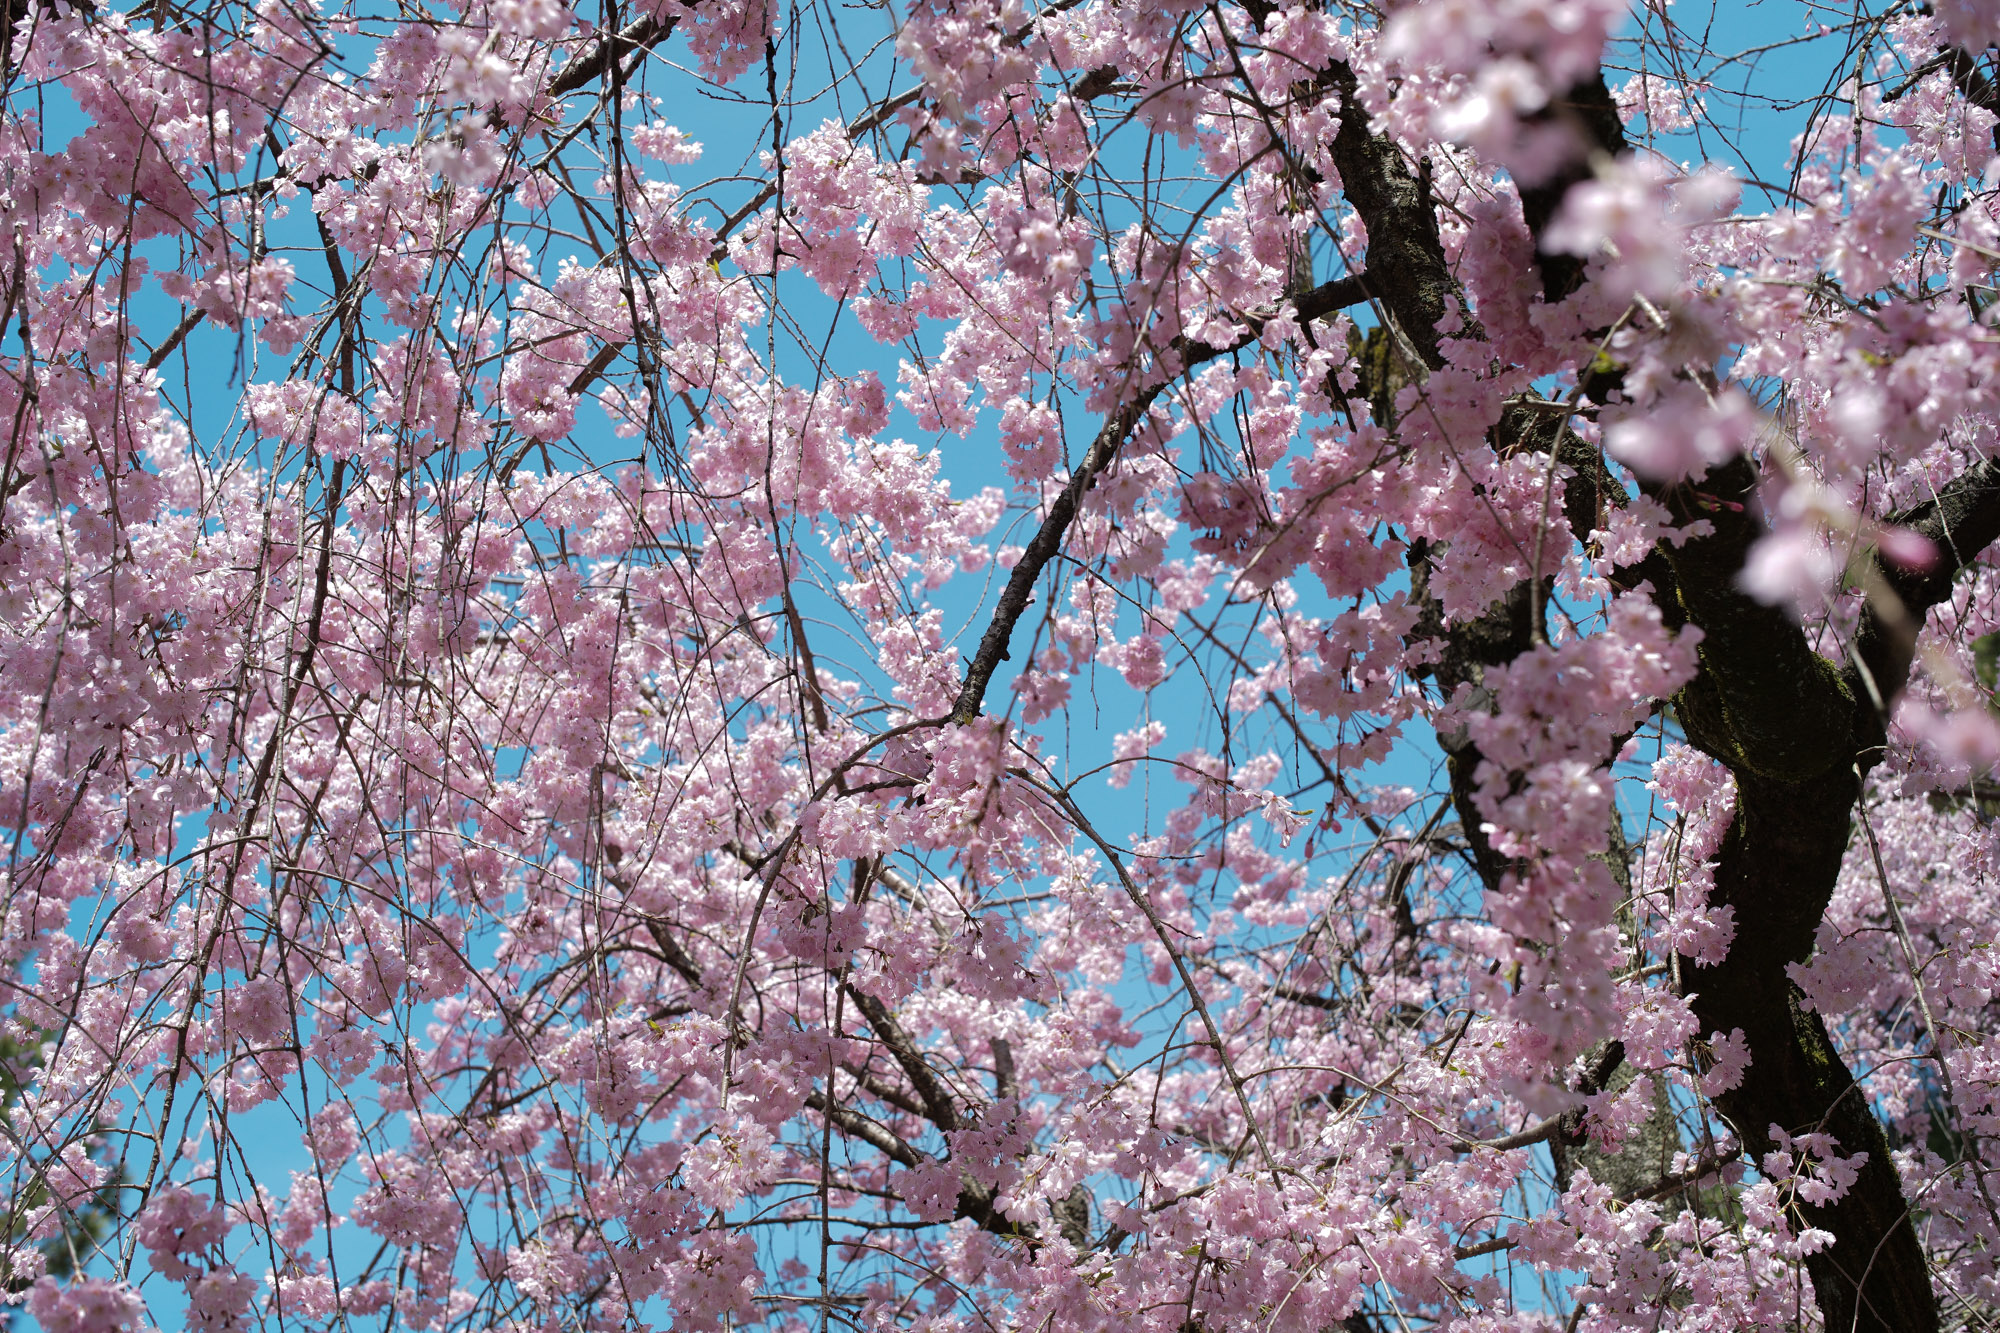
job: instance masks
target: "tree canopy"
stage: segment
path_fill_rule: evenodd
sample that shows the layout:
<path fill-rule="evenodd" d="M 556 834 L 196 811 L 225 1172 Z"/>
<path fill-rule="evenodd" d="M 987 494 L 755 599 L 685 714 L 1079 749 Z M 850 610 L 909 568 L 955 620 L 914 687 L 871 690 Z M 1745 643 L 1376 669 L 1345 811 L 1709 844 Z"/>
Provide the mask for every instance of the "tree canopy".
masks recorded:
<path fill-rule="evenodd" d="M 1905 1333 L 2000 1328 L 2000 702 L 2000 83 L 1995 0 L 1756 9 L 1583 0 L 598 0 L 9 0 L 0 14 L 0 840 L 0 1285 L 43 1331 L 788 1329 L 1051 1333 L 1776 1330 Z"/>

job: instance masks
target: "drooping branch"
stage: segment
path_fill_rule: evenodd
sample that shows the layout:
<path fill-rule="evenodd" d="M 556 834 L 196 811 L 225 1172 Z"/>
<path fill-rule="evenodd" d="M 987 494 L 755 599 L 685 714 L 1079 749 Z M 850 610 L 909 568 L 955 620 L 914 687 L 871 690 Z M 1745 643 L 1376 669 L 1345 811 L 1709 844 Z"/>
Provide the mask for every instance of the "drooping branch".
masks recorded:
<path fill-rule="evenodd" d="M 1962 47 L 1954 46 L 1946 49 L 1942 57 L 1950 70 L 1955 85 L 1967 101 L 1997 117 L 1991 137 L 1996 150 L 2000 150 L 2000 91 L 1972 54 Z"/>

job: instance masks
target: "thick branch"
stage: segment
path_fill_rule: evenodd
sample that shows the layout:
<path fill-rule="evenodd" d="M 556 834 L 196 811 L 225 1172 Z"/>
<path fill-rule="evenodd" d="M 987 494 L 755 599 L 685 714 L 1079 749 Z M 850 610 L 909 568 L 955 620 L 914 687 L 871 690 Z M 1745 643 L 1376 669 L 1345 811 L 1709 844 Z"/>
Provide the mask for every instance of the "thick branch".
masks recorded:
<path fill-rule="evenodd" d="M 1816 653 L 1790 617 L 1746 596 L 1737 585 L 1746 555 L 1766 531 L 1756 505 L 1757 468 L 1739 459 L 1692 486 L 1650 489 L 1684 524 L 1705 518 L 1713 534 L 1649 558 L 1646 572 L 1669 623 L 1693 623 L 1703 630 L 1698 678 L 1676 702 L 1688 738 L 1737 773 L 1740 805 L 1720 859 L 1713 902 L 1735 911 L 1739 947 L 1712 970 L 1684 959 L 1686 984 L 1704 1032 L 1744 1029 L 1753 1058 L 1743 1083 L 1717 1101 L 1753 1154 L 1769 1150 L 1772 1124 L 1797 1132 L 1830 1128 L 1848 1153 L 1867 1152 L 1869 1160 L 1846 1198 L 1806 1214 L 1836 1240 L 1808 1262 L 1827 1327 L 1919 1333 L 1937 1327 L 1928 1271 L 1879 1126 L 1816 1015 L 1804 1010 L 1786 968 L 1808 957 L 1839 869 L 1860 777 L 1855 763 L 1861 729 L 1856 686 Z M 1367 134 L 1364 117 L 1348 113 L 1334 147 L 1343 187 L 1369 229 L 1369 272 L 1378 274 L 1387 318 L 1425 362 L 1442 364 L 1435 328 L 1450 289 L 1428 194 L 1394 146 Z M 1948 547 L 1947 569 L 1902 578 L 1895 591 L 1917 614 L 1873 618 L 1864 625 L 1859 659 L 1900 689 L 1921 611 L 1948 593 L 1952 573 L 2000 528 L 2000 478 L 1981 474 L 1903 521 Z M 1444 641 L 1437 673 L 1446 690 L 1479 685 L 1483 670 L 1528 648 L 1534 629 L 1529 598 L 1516 594 L 1474 621 L 1447 626 L 1432 606 L 1416 634 Z M 1574 90 L 1557 114 L 1573 115 L 1593 151 L 1612 155 L 1624 147 L 1622 133 L 1600 77 Z M 1577 467 L 1579 484 L 1565 494 L 1569 524 L 1582 539 L 1619 487 L 1597 460 L 1564 459 Z M 1524 194 L 1524 214 L 1538 248 L 1567 191 L 1590 171 L 1582 161 Z M 1470 830 L 1478 824 L 1469 781 L 1480 756 L 1464 737 L 1444 737 L 1455 800 Z M 1558 301 L 1581 286 L 1584 265 L 1570 258 L 1539 253 L 1545 297 Z M 1503 422 L 1498 447 L 1560 448 L 1538 422 Z M 1505 864 L 1474 837 L 1475 860 L 1489 888 L 1501 883 Z M 1617 370 L 1585 372 L 1584 392 L 1602 403 L 1618 385 Z M 1427 601 L 1425 552 L 1412 548 L 1412 596 Z M 1353 78 L 1334 78 L 1352 105 Z"/>
<path fill-rule="evenodd" d="M 833 1102 L 822 1092 L 815 1090 L 807 1095 L 804 1105 L 822 1115 L 846 1136 L 865 1142 L 904 1167 L 915 1167 L 934 1160 L 915 1148 L 889 1128 L 861 1112 Z M 961 1172 L 961 1187 L 955 1204 L 955 1216 L 972 1220 L 982 1229 L 997 1235 L 1011 1238 L 1029 1234 L 1001 1214 L 994 1205 L 994 1192 Z"/>
<path fill-rule="evenodd" d="M 1852 762 L 1805 781 L 1784 783 L 1739 770 L 1737 811 L 1718 858 L 1711 903 L 1735 913 L 1735 944 L 1721 963 L 1704 969 L 1683 958 L 1680 972 L 1702 1034 L 1742 1030 L 1752 1058 L 1739 1086 L 1714 1098 L 1754 1161 L 1776 1146 L 1768 1129 L 1832 1133 L 1844 1155 L 1869 1154 L 1855 1182 L 1838 1202 L 1820 1207 L 1800 1202 L 1805 1223 L 1831 1233 L 1833 1245 L 1808 1257 L 1807 1264 L 1826 1326 L 1864 1333 L 1930 1333 L 1939 1326 L 1928 1266 L 1889 1155 L 1886 1136 L 1818 1014 L 1807 1009 L 1787 966 L 1807 959 L 1840 869 L 1861 778 Z"/>
<path fill-rule="evenodd" d="M 1678 700 L 1680 719 L 1691 743 L 1737 772 L 1791 783 L 1850 766 L 1854 752 L 1854 697 L 1836 668 L 1814 650 L 1803 631 L 1785 610 L 1758 601 L 1740 589 L 1739 578 L 1751 547 L 1767 533 L 1757 506 L 1758 469 L 1750 459 L 1740 457 L 1712 470 L 1700 483 L 1648 488 L 1684 524 L 1706 519 L 1714 532 L 1663 553 L 1674 574 L 1678 614 L 1701 629 L 1700 675 Z"/>
<path fill-rule="evenodd" d="M 1559 302 L 1582 286 L 1585 261 L 1579 256 L 1542 249 L 1543 235 L 1571 187 L 1591 178 L 1598 157 L 1617 157 L 1628 150 L 1621 119 L 1600 71 L 1589 80 L 1580 83 L 1537 115 L 1536 120 L 1564 122 L 1578 134 L 1585 151 L 1575 156 L 1546 180 L 1520 189 L 1523 216 L 1536 242 L 1536 260 L 1547 302 Z"/>
<path fill-rule="evenodd" d="M 1718 857 L 1712 903 L 1735 913 L 1736 944 L 1720 964 L 1702 970 L 1683 960 L 1684 985 L 1703 1032 L 1744 1032 L 1752 1058 L 1742 1083 L 1715 1099 L 1753 1157 L 1776 1146 L 1769 1128 L 1833 1133 L 1843 1153 L 1869 1155 L 1848 1193 L 1829 1205 L 1800 1204 L 1806 1223 L 1831 1233 L 1834 1243 L 1806 1260 L 1827 1326 L 1877 1333 L 1928 1333 L 1939 1325 L 1927 1264 L 1878 1121 L 1818 1014 L 1807 1008 L 1788 968 L 1808 959 L 1840 871 L 1865 770 L 1880 759 L 1885 712 L 1906 683 L 1923 613 L 1949 596 L 1955 576 L 2000 534 L 2000 467 L 1982 462 L 1929 501 L 1889 520 L 1929 537 L 1941 554 L 1929 570 L 1891 570 L 1871 559 L 1865 577 L 1871 595 L 1845 672 L 1818 656 L 1790 618 L 1743 595 L 1736 583 L 1749 548 L 1766 530 L 1754 506 L 1755 465 L 1740 459 L 1712 472 L 1700 485 L 1655 491 L 1681 519 L 1708 518 L 1716 531 L 1665 555 L 1675 569 L 1677 609 L 1704 631 L 1700 674 L 1677 700 L 1677 712 L 1690 741 L 1732 768 L 1739 788 L 1735 815 Z"/>
<path fill-rule="evenodd" d="M 551 96 L 560 97 L 578 91 L 610 72 L 616 62 L 631 53 L 649 49 L 667 38 L 677 25 L 678 17 L 669 15 L 665 18 L 649 16 L 637 20 L 616 33 L 603 35 L 592 47 L 569 62 L 548 88 Z"/>
<path fill-rule="evenodd" d="M 644 923 L 661 956 L 667 964 L 697 991 L 705 988 L 704 980 L 696 963 L 681 945 L 668 932 L 664 922 L 652 917 L 646 917 Z"/>
<path fill-rule="evenodd" d="M 843 986 L 879 1039 L 904 1071 L 923 1106 L 926 1115 L 940 1131 L 956 1130 L 961 1123 L 955 1103 L 924 1059 L 922 1053 L 881 1000 L 843 981 Z"/>
<path fill-rule="evenodd" d="M 1955 576 L 2000 534 L 2000 466 L 1981 463 L 1930 501 L 1889 520 L 1929 537 L 1941 554 L 1930 570 L 1890 570 L 1871 558 L 1865 577 L 1871 595 L 1845 672 L 1818 655 L 1789 615 L 1747 597 L 1737 583 L 1749 550 L 1767 531 L 1756 506 L 1757 467 L 1739 458 L 1694 484 L 1651 490 L 1684 522 L 1706 518 L 1714 532 L 1659 556 L 1673 568 L 1672 610 L 1703 630 L 1699 675 L 1677 698 L 1677 715 L 1691 743 L 1729 766 L 1738 781 L 1736 813 L 1719 854 L 1711 903 L 1734 912 L 1736 944 L 1720 964 L 1705 969 L 1683 959 L 1683 982 L 1703 1033 L 1743 1031 L 1752 1059 L 1741 1084 L 1714 1099 L 1754 1158 L 1776 1146 L 1769 1129 L 1833 1133 L 1843 1153 L 1869 1155 L 1847 1195 L 1829 1205 L 1800 1204 L 1805 1221 L 1835 1238 L 1806 1261 L 1826 1325 L 1866 1333 L 1931 1333 L 1939 1322 L 1927 1264 L 1879 1122 L 1818 1014 L 1808 1009 L 1788 969 L 1809 959 L 1842 864 L 1864 771 L 1880 759 L 1887 710 L 1906 683 L 1923 614 L 1949 596 Z"/>
<path fill-rule="evenodd" d="M 1988 546 L 2000 538 L 2000 462 L 1990 460 L 1978 464 L 1946 486 L 1933 500 L 1893 516 L 1886 522 L 1921 534 L 1937 548 L 1937 561 L 1927 569 L 1890 568 L 1874 561 L 1870 574 L 1869 600 L 1864 610 L 1848 674 L 1857 698 L 1886 711 L 1906 685 L 1921 624 L 1928 610 L 1948 598 L 1958 575 Z M 1871 752 L 1882 742 L 1871 727 L 1864 737 Z"/>
<path fill-rule="evenodd" d="M 1412 173 L 1399 146 L 1387 136 L 1373 133 L 1359 101 L 1357 77 L 1345 62 L 1335 62 L 1328 74 L 1342 101 L 1340 127 L 1334 141 L 1332 154 L 1344 193 L 1366 225 L 1369 240 L 1365 265 L 1372 279 L 1369 295 L 1379 301 L 1386 315 L 1432 370 L 1443 364 L 1438 331 L 1455 284 L 1446 265 L 1428 180 Z"/>
<path fill-rule="evenodd" d="M 1039 575 L 1061 549 L 1083 497 L 1114 458 L 1168 384 L 1164 381 L 1143 388 L 1109 415 L 1013 569 L 992 618 L 967 669 L 966 680 L 947 718 L 963 726 L 979 716 L 986 690 L 1000 661 L 1010 658 L 1008 647 L 1012 632 L 1031 601 Z M 1327 282 L 1297 297 L 1292 304 L 1301 320 L 1321 318 L 1367 299 L 1371 293 L 1362 275 L 1354 275 Z M 1247 331 L 1225 347 L 1176 338 L 1163 358 L 1181 371 L 1254 343 L 1264 322 L 1279 312 L 1251 320 Z"/>
<path fill-rule="evenodd" d="M 925 1156 L 887 1127 L 861 1112 L 832 1102 L 822 1092 L 814 1091 L 807 1095 L 804 1104 L 823 1115 L 844 1134 L 867 1143 L 900 1165 L 913 1168 L 926 1160 Z"/>
<path fill-rule="evenodd" d="M 1361 369 L 1379 383 L 1363 383 L 1365 394 L 1382 414 L 1394 399 L 1395 349 L 1406 348 L 1431 371 L 1444 365 L 1438 330 L 1450 297 L 1465 307 L 1445 257 L 1428 180 L 1412 171 L 1399 146 L 1389 137 L 1372 132 L 1351 67 L 1337 61 L 1326 76 L 1342 97 L 1341 122 L 1332 150 L 1343 191 L 1366 226 L 1369 241 L 1366 259 L 1370 295 L 1396 333 L 1382 355 Z M 1418 539 L 1409 546 L 1411 594 L 1421 611 L 1412 639 L 1441 641 L 1442 650 L 1434 672 L 1447 698 L 1464 683 L 1479 687 L 1485 668 L 1510 661 L 1533 643 L 1531 588 L 1524 582 L 1477 618 L 1447 626 L 1440 602 L 1429 592 L 1429 543 Z M 1483 833 L 1484 819 L 1473 802 L 1474 775 L 1481 758 L 1464 731 L 1439 737 L 1446 751 L 1454 807 L 1458 810 L 1479 875 L 1489 890 L 1499 891 L 1507 866 Z"/>

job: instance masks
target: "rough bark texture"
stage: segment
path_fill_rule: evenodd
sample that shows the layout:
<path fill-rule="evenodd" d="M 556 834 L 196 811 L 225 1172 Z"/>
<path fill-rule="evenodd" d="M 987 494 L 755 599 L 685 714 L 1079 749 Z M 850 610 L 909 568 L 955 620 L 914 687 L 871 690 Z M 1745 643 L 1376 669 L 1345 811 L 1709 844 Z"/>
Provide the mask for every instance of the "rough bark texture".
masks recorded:
<path fill-rule="evenodd" d="M 1804 1222 L 1832 1233 L 1834 1244 L 1807 1260 L 1827 1328 L 1916 1332 L 1938 1328 L 1938 1312 L 1908 1204 L 1890 1165 L 1888 1139 L 1818 1016 L 1805 1008 L 1787 967 L 1807 960 L 1839 873 L 1864 775 L 1881 757 L 1885 711 L 1906 684 L 1917 628 L 1927 610 L 1948 596 L 1958 571 L 2000 533 L 2000 468 L 1984 464 L 1945 489 L 1938 498 L 1897 518 L 1938 545 L 1942 558 L 1928 571 L 1869 570 L 1877 590 L 1843 671 L 1812 651 L 1798 625 L 1736 591 L 1735 575 L 1762 525 L 1748 499 L 1756 479 L 1752 465 L 1741 460 L 1712 472 L 1699 488 L 1681 487 L 1660 494 L 1680 518 L 1708 517 L 1716 533 L 1668 555 L 1676 610 L 1704 630 L 1700 674 L 1676 703 L 1688 741 L 1730 767 L 1739 786 L 1735 818 L 1719 854 L 1714 901 L 1735 911 L 1736 942 L 1722 964 L 1704 970 L 1683 959 L 1682 978 L 1705 1030 L 1745 1032 L 1753 1060 L 1741 1084 L 1716 1100 L 1754 1157 L 1772 1149 L 1771 1129 L 1830 1132 L 1846 1152 L 1870 1155 L 1850 1191 L 1830 1207 L 1800 1206 Z"/>
<path fill-rule="evenodd" d="M 1640 1128 L 1617 1152 L 1608 1152 L 1583 1137 L 1559 1134 L 1550 1140 L 1558 1187 L 1567 1190 L 1577 1168 L 1588 1169 L 1593 1180 L 1610 1187 L 1618 1198 L 1638 1198 L 1650 1196 L 1672 1176 L 1674 1155 L 1682 1149 L 1676 1117 L 1664 1085 L 1656 1079 L 1650 1112 Z M 1640 1076 L 1631 1066 L 1621 1064 L 1607 1081 L 1604 1090 L 1623 1093 Z M 1686 1207 L 1685 1193 L 1671 1195 L 1667 1215 L 1673 1216 Z"/>
<path fill-rule="evenodd" d="M 1619 573 L 1624 587 L 1648 580 L 1669 622 L 1701 629 L 1700 673 L 1675 702 L 1688 741 L 1726 765 L 1738 779 L 1739 807 L 1720 856 L 1714 901 L 1735 911 L 1737 947 L 1715 968 L 1682 959 L 1681 975 L 1704 1032 L 1743 1030 L 1753 1060 L 1741 1084 L 1716 1100 L 1753 1158 L 1773 1148 L 1772 1130 L 1833 1133 L 1845 1151 L 1869 1156 L 1848 1194 L 1829 1206 L 1801 1206 L 1797 1222 L 1831 1232 L 1834 1243 L 1807 1261 L 1826 1328 L 1861 1333 L 1930 1333 L 1939 1323 L 1928 1270 L 1881 1126 L 1818 1016 L 1805 1008 L 1787 967 L 1808 960 L 1842 862 L 1865 772 L 1881 755 L 1884 710 L 1903 686 L 1923 613 L 1948 595 L 1957 571 L 2000 533 L 2000 468 L 1982 467 L 1901 521 L 1936 540 L 1944 558 L 1923 574 L 1873 569 L 1879 590 L 1844 670 L 1820 656 L 1785 612 L 1754 601 L 1737 588 L 1746 556 L 1765 529 L 1755 505 L 1756 464 L 1739 458 L 1693 485 L 1654 491 L 1682 520 L 1709 519 L 1714 533 Z M 1357 108 L 1347 111 L 1335 146 L 1341 185 L 1368 227 L 1370 291 L 1395 338 L 1432 369 L 1442 364 L 1436 328 L 1453 290 L 1425 180 Z M 1447 695 L 1532 645 L 1534 596 L 1526 582 L 1477 619 L 1448 626 L 1427 591 L 1428 548 L 1416 542 L 1411 553 L 1413 595 L 1424 609 L 1415 635 L 1438 641 L 1437 681 Z M 1565 515 L 1579 540 L 1626 494 L 1594 451 L 1521 413 L 1510 413 L 1495 431 L 1500 449 L 1550 449 L 1573 468 Z M 1602 77 L 1580 86 L 1548 114 L 1570 118 L 1591 150 L 1558 177 L 1524 192 L 1524 215 L 1538 240 L 1570 186 L 1590 175 L 1590 156 L 1625 150 Z M 1478 750 L 1462 735 L 1443 737 L 1454 800 L 1482 881 L 1498 890 L 1507 866 L 1485 841 L 1471 797 Z M 1583 264 L 1568 256 L 1537 252 L 1546 298 L 1560 301 L 1584 280 Z M 1587 376 L 1585 396 L 1602 403 L 1620 387 L 1615 366 Z M 1575 1134 L 1553 1146 L 1563 1175 L 1585 1148 Z M 1618 1053 L 1608 1050 L 1593 1071 L 1596 1089 L 1617 1076 Z M 1671 1157 L 1663 1119 L 1659 1143 L 1641 1146 L 1641 1156 Z M 1353 78 L 1336 68 L 1332 86 L 1351 100 Z M 1606 1169 L 1644 1171 L 1636 1160 Z"/>

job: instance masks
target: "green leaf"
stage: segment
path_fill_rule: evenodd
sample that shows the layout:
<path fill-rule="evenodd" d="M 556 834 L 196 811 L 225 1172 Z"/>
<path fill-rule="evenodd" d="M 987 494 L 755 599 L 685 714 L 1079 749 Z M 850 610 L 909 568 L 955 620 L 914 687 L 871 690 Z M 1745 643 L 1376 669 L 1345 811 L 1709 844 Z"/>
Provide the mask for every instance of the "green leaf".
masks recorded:
<path fill-rule="evenodd" d="M 1974 673 L 1981 685 L 1990 693 L 1996 690 L 1996 679 L 2000 677 L 2000 632 L 1994 632 L 1972 640 Z"/>

